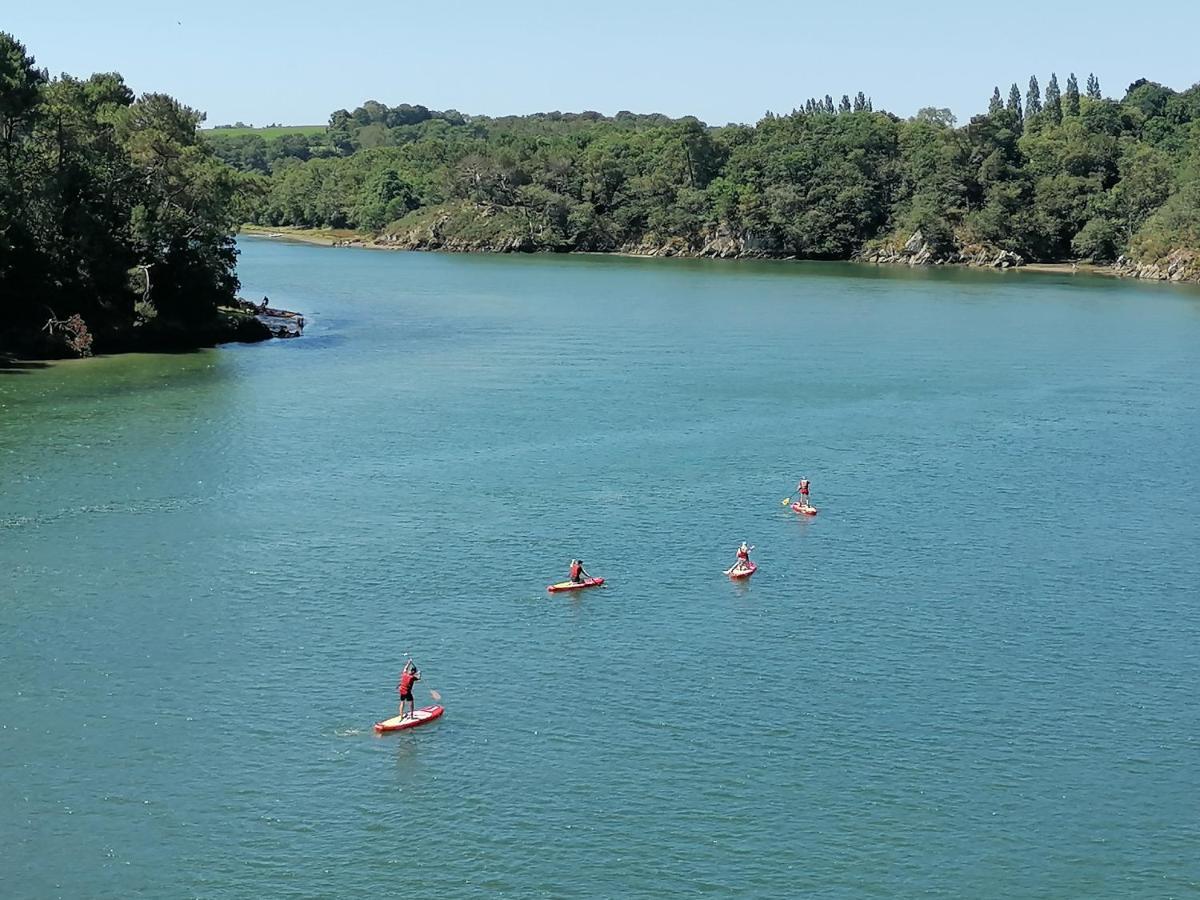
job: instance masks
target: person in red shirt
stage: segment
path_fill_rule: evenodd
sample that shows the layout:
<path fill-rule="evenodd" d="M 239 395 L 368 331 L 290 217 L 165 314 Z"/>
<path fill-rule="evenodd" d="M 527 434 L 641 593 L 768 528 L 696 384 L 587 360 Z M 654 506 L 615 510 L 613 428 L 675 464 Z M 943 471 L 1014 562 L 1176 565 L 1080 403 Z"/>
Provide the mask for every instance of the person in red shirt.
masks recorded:
<path fill-rule="evenodd" d="M 809 481 L 806 479 L 802 479 L 797 486 L 797 490 L 800 496 L 799 499 L 800 506 L 807 507 L 810 505 L 809 500 Z"/>
<path fill-rule="evenodd" d="M 736 552 L 736 560 L 734 565 L 728 572 L 734 572 L 742 571 L 748 568 L 750 563 L 749 552 L 754 548 L 743 541 Z"/>
<path fill-rule="evenodd" d="M 401 717 L 406 718 L 405 705 L 407 702 L 409 710 L 408 716 L 412 716 L 415 711 L 415 704 L 412 692 L 413 684 L 421 679 L 420 672 L 410 657 L 406 663 L 401 673 L 397 690 L 400 696 L 400 705 L 399 712 Z"/>
<path fill-rule="evenodd" d="M 569 571 L 570 581 L 577 584 L 581 583 L 586 579 L 592 578 L 584 569 L 582 560 L 572 559 Z"/>

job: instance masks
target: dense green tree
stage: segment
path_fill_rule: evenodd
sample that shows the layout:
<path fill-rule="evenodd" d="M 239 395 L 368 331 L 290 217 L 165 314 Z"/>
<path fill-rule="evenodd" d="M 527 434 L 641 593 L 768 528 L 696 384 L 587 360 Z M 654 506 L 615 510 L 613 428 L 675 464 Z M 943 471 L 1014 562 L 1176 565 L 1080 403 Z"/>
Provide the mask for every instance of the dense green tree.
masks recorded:
<path fill-rule="evenodd" d="M 996 85 L 989 103 L 988 114 L 994 114 L 1002 110 L 1004 106 L 999 87 Z"/>
<path fill-rule="evenodd" d="M 36 67 L 34 58 L 27 53 L 25 47 L 9 34 L 0 32 L 0 285 L 7 289 L 0 297 L 6 315 L 11 316 L 27 312 L 24 308 L 12 309 L 12 298 L 31 292 L 44 273 L 43 249 L 35 231 L 36 223 L 30 216 L 32 181 L 42 174 L 30 138 L 41 113 L 42 93 L 47 75 Z"/>
<path fill-rule="evenodd" d="M 1088 220 L 1072 239 L 1071 248 L 1073 256 L 1097 262 L 1110 262 L 1119 255 L 1123 240 L 1118 224 L 1102 209 L 1098 209 L 1094 215 Z"/>
<path fill-rule="evenodd" d="M 1006 109 L 1013 114 L 1018 123 L 1022 120 L 1022 95 L 1016 83 L 1013 83 L 1010 88 Z"/>
<path fill-rule="evenodd" d="M 418 204 L 417 196 L 412 186 L 394 168 L 387 168 L 375 172 L 368 177 L 357 194 L 357 201 L 349 218 L 361 227 L 376 231 L 416 208 Z"/>
<path fill-rule="evenodd" d="M 1102 99 L 1102 95 L 1099 81 L 1094 74 L 1089 73 L 1086 88 L 1086 95 L 1089 99 L 1096 100 Z"/>
<path fill-rule="evenodd" d="M 1046 89 L 1044 110 L 1050 123 L 1056 125 L 1061 123 L 1063 116 L 1061 93 L 1056 74 L 1052 73 Z"/>
<path fill-rule="evenodd" d="M 1186 179 L 1181 173 L 1200 115 L 1200 89 L 1177 93 L 1148 82 L 1132 85 L 1124 101 L 1072 98 L 1072 78 L 1063 97 L 1052 75 L 1043 108 L 1036 79 L 1031 79 L 1032 127 L 1025 128 L 1023 93 L 1013 84 L 1007 105 L 996 90 L 986 112 L 959 129 L 950 110 L 926 107 L 909 120 L 873 111 L 867 95 L 810 98 L 789 115 L 765 114 L 757 124 L 711 128 L 696 120 L 651 115 L 554 112 L 495 118 L 452 115 L 418 106 L 371 104 L 332 115 L 328 130 L 275 157 L 273 138 L 267 139 L 268 185 L 254 216 L 265 223 L 348 227 L 394 234 L 429 234 L 431 227 L 463 244 L 561 250 L 659 247 L 698 252 L 720 235 L 741 236 L 772 254 L 843 258 L 879 240 L 903 243 L 916 230 L 939 253 L 969 247 L 1012 250 L 1030 259 L 1059 259 L 1076 255 L 1102 259 L 1158 243 L 1139 236 L 1180 220 Z M 259 149 L 246 144 L 241 155 L 241 167 L 261 169 Z"/>
<path fill-rule="evenodd" d="M 951 110 L 947 108 L 923 107 L 916 113 L 916 121 L 929 122 L 945 127 L 954 127 L 957 121 Z"/>
<path fill-rule="evenodd" d="M 1155 211 L 1160 208 L 1171 194 L 1174 184 L 1174 172 L 1170 160 L 1165 153 L 1154 147 L 1135 142 L 1127 138 L 1124 142 L 1120 162 L 1120 179 L 1112 189 L 1117 219 L 1123 230 L 1124 241 L 1126 246 Z"/>
<path fill-rule="evenodd" d="M 1065 116 L 1078 116 L 1080 112 L 1080 94 L 1077 80 L 1075 75 L 1072 71 L 1068 77 L 1066 89 L 1064 96 L 1064 109 L 1063 111 Z"/>
<path fill-rule="evenodd" d="M 1146 259 L 1157 260 L 1180 248 L 1200 248 L 1200 178 L 1193 177 L 1187 181 L 1156 211 L 1149 218 L 1133 238 L 1130 248 L 1136 256 Z"/>
<path fill-rule="evenodd" d="M 899 135 L 901 154 L 899 169 L 902 179 L 898 185 L 896 215 L 901 230 L 913 232 L 920 230 L 926 241 L 936 250 L 948 251 L 954 248 L 954 235 L 970 205 L 971 179 L 971 148 L 968 136 L 953 129 L 952 116 L 948 122 L 944 116 L 919 116 L 901 130 Z"/>
<path fill-rule="evenodd" d="M 64 75 L 50 82 L 14 37 L 0 33 L 0 264 L 0 349 L 20 348 L 25 352 L 88 351 L 94 337 L 100 350 L 130 340 L 136 323 L 151 323 L 141 333 L 150 334 L 168 325 L 207 325 L 216 322 L 218 305 L 232 301 L 235 289 L 233 233 L 242 181 L 234 170 L 217 159 L 196 132 L 202 115 L 162 94 L 147 94 L 137 99 L 117 74 L 97 74 L 84 81 Z"/>
<path fill-rule="evenodd" d="M 1171 98 L 1175 96 L 1174 92 L 1160 84 L 1143 79 L 1139 79 L 1130 85 L 1123 100 L 1122 105 L 1136 109 L 1147 119 L 1164 116 Z"/>
<path fill-rule="evenodd" d="M 1025 116 L 1026 120 L 1031 120 L 1041 113 L 1042 109 L 1042 104 L 1039 84 L 1036 76 L 1031 76 L 1028 85 L 1026 96 Z"/>
<path fill-rule="evenodd" d="M 36 108 L 41 98 L 40 91 L 47 79 L 45 72 L 36 68 L 34 58 L 27 53 L 25 46 L 9 34 L 0 31 L 0 145 L 4 150 L 6 161 L 10 159 L 17 148 L 17 142 L 33 121 Z"/>

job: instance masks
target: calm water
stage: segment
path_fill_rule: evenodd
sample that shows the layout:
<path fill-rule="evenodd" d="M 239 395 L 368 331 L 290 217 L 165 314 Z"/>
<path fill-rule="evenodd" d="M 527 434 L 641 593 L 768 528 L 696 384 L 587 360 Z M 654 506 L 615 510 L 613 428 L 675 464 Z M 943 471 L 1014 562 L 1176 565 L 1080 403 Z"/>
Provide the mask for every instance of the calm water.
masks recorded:
<path fill-rule="evenodd" d="M 1187 897 L 1200 893 L 1200 295 L 1173 289 L 1070 277 L 805 265 L 393 254 L 244 241 L 241 271 L 246 293 L 307 312 L 311 328 L 302 341 L 173 356 L 105 359 L 0 376 L 0 564 L 0 879 L 5 897 L 312 897 L 394 892 L 409 874 L 417 896 Z M 394 710 L 396 673 L 408 649 L 449 710 L 437 725 L 378 739 L 369 726 Z M 571 598 L 544 594 L 576 554 L 612 587 Z M 804 474 L 822 515 L 802 522 L 779 504 Z M 761 568 L 748 586 L 721 576 L 744 537 Z"/>

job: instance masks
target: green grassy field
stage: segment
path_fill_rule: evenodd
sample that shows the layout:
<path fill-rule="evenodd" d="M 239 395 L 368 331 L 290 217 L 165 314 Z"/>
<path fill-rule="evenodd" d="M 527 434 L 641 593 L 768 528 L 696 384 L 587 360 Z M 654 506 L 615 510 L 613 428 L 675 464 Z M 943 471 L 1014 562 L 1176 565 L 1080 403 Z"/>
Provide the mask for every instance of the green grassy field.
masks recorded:
<path fill-rule="evenodd" d="M 210 136 L 240 136 L 248 134 L 257 134 L 266 139 L 277 137 L 286 134 L 297 134 L 304 135 L 319 134 L 325 131 L 326 125 L 298 125 L 294 126 L 283 126 L 260 128 L 247 127 L 243 128 L 216 128 L 204 129 L 203 133 Z"/>

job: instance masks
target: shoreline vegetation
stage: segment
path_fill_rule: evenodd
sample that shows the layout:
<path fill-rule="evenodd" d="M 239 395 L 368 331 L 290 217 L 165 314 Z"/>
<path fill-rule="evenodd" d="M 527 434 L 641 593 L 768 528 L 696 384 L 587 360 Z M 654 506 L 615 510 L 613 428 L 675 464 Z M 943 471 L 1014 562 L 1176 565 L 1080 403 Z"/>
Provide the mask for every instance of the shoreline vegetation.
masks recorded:
<path fill-rule="evenodd" d="M 246 223 L 239 230 L 239 235 L 262 239 L 301 243 L 333 248 L 353 248 L 391 251 L 416 249 L 380 241 L 375 235 L 348 229 L 302 228 L 291 226 L 269 227 Z M 1121 277 L 1125 274 L 1113 266 L 1093 263 L 1068 261 L 1064 262 L 1032 262 L 1010 267 L 1015 271 L 1049 274 L 1083 274 L 1114 277 Z M 613 251 L 611 255 L 644 257 L 648 255 L 634 252 Z M 846 260 L 852 262 L 885 265 L 890 263 L 877 263 L 862 259 Z M 793 258 L 777 257 L 778 261 L 797 261 Z M 463 252 L 481 252 L 468 250 Z"/>
<path fill-rule="evenodd" d="M 1073 72 L 1062 87 L 1051 73 L 1043 96 L 1037 77 L 1003 95 L 997 85 L 986 110 L 960 126 L 950 110 L 928 106 L 909 119 L 876 109 L 866 94 L 814 97 L 784 115 L 768 111 L 757 123 L 711 126 L 693 117 L 584 111 L 493 117 L 368 101 L 352 111 L 336 110 L 325 126 L 222 126 L 201 130 L 204 114 L 163 93 L 134 94 L 117 73 L 51 77 L 11 34 L 0 32 L 0 354 L 41 358 L 194 347 L 272 336 L 281 317 L 255 313 L 238 295 L 236 234 L 241 223 L 300 240 L 401 249 L 465 252 L 576 252 L 731 259 L 817 259 L 929 265 L 963 264 L 1004 269 L 1063 263 L 1124 276 L 1200 284 L 1200 85 L 1179 91 L 1139 78 L 1117 99 L 1104 96 L 1093 74 L 1082 90 Z"/>
<path fill-rule="evenodd" d="M 65 74 L 53 79 L 12 35 L 0 31 L 0 311 L 0 359 L 45 359 L 140 351 L 184 351 L 231 341 L 250 342 L 299 333 L 304 323 L 300 315 L 249 303 L 238 296 L 234 234 L 251 187 L 247 178 L 218 159 L 198 130 L 203 114 L 162 93 L 135 95 L 117 73 L 94 74 L 84 81 Z"/>
<path fill-rule="evenodd" d="M 249 128 L 204 132 L 218 157 L 254 181 L 247 221 L 268 231 L 326 229 L 339 241 L 394 248 L 467 252 L 604 252 L 646 256 L 854 260 L 915 265 L 959 264 L 1003 268 L 1062 263 L 1125 276 L 1200 283 L 1200 85 L 1181 91 L 1139 78 L 1117 99 L 1104 96 L 1097 78 L 1049 75 L 1044 94 L 1037 77 L 1003 95 L 997 85 L 985 110 L 961 126 L 949 110 L 928 106 L 907 120 L 876 108 L 865 94 L 810 99 L 787 114 L 768 112 L 754 125 L 710 126 L 694 118 L 632 113 L 554 112 L 492 118 L 405 104 L 393 107 L 374 101 L 332 114 L 324 132 L 259 135 Z"/>

